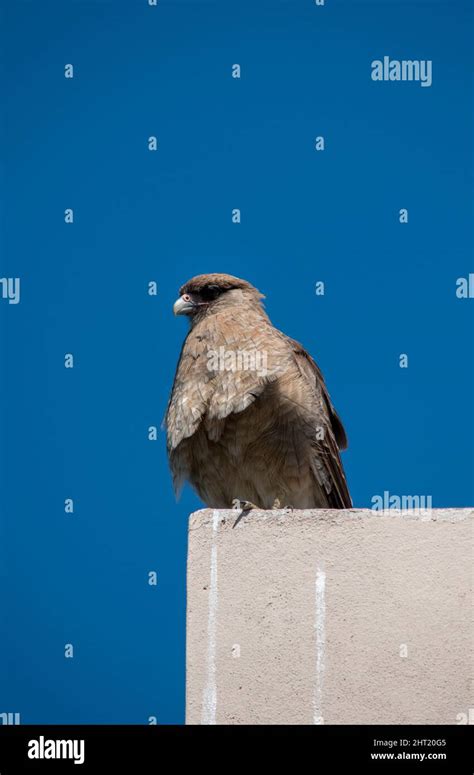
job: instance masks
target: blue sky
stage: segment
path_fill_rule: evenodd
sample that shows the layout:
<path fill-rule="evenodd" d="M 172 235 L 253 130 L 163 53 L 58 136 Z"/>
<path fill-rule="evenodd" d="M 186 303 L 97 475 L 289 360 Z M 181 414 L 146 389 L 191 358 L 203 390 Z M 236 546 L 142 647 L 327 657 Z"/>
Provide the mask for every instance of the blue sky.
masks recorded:
<path fill-rule="evenodd" d="M 1 549 L 4 637 L 0 645 L 2 712 L 20 712 L 23 723 L 146 723 L 153 715 L 161 724 L 184 722 L 185 584 L 187 515 L 201 505 L 190 490 L 176 504 L 167 467 L 163 432 L 154 443 L 147 439 L 148 426 L 161 424 L 186 324 L 170 312 L 179 286 L 193 274 L 222 270 L 245 278 L 265 293 L 267 310 L 275 325 L 304 344 L 321 366 L 334 402 L 346 425 L 351 445 L 343 457 L 355 506 L 366 507 L 381 493 L 431 495 L 435 507 L 473 505 L 472 300 L 456 298 L 456 280 L 472 272 L 472 8 L 470 2 L 327 2 L 322 8 L 307 0 L 287 2 L 165 2 L 150 8 L 145 0 L 105 2 L 1 0 L 2 153 L 1 276 L 21 278 L 21 302 L 13 306 L 0 299 L 1 414 Z M 371 61 L 384 58 L 433 61 L 433 84 L 371 81 Z M 64 354 L 74 353 L 74 369 L 64 369 Z M 65 498 L 74 498 L 74 514 L 64 514 Z M 74 208 L 74 224 L 64 223 L 64 209 Z M 149 281 L 159 284 L 156 298 L 146 295 Z M 314 150 L 314 137 L 325 137 L 325 151 Z M 241 224 L 232 224 L 231 209 L 241 209 Z M 150 135 L 158 137 L 158 151 L 147 150 Z M 74 79 L 64 78 L 65 64 L 74 64 Z M 63 656 L 66 643 L 74 644 L 74 659 Z M 230 77 L 234 63 L 241 64 L 241 79 Z M 399 209 L 408 209 L 408 224 L 399 223 Z M 325 296 L 314 294 L 317 281 L 325 282 Z M 399 368 L 400 353 L 408 354 L 408 369 Z M 157 586 L 147 584 L 150 570 L 158 574 Z"/>

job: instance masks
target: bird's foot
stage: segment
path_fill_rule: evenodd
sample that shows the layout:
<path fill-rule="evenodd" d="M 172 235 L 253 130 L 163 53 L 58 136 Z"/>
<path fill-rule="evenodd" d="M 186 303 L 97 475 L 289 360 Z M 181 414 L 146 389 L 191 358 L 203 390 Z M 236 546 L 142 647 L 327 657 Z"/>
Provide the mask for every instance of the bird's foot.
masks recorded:
<path fill-rule="evenodd" d="M 256 505 L 249 501 L 236 498 L 232 502 L 232 509 L 236 510 L 245 511 L 249 511 L 253 509 L 257 509 L 258 507 Z"/>
<path fill-rule="evenodd" d="M 250 511 L 254 509 L 259 509 L 256 505 L 249 501 L 236 498 L 232 502 L 232 509 L 239 512 L 234 523 L 233 528 L 235 528 L 242 518 Z"/>
<path fill-rule="evenodd" d="M 293 506 L 289 505 L 282 506 L 279 498 L 275 498 L 272 507 L 273 510 L 278 510 L 282 509 L 287 511 L 291 511 L 293 510 Z"/>

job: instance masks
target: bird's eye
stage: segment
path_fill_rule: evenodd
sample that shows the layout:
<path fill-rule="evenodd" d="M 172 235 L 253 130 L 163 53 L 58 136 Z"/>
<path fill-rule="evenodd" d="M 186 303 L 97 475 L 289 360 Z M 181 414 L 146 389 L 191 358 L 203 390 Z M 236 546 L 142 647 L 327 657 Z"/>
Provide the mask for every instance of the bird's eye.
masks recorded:
<path fill-rule="evenodd" d="M 215 285 L 206 285 L 202 290 L 200 295 L 203 301 L 211 301 L 215 299 L 220 294 L 221 290 L 219 286 Z"/>

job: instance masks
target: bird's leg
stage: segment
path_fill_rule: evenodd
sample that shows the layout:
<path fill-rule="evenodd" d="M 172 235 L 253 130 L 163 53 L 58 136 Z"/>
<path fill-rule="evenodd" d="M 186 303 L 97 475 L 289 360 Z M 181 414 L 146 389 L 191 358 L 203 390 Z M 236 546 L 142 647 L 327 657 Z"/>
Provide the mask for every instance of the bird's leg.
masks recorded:
<path fill-rule="evenodd" d="M 236 510 L 247 511 L 258 508 L 256 505 L 249 501 L 236 498 L 232 502 L 232 509 Z"/>

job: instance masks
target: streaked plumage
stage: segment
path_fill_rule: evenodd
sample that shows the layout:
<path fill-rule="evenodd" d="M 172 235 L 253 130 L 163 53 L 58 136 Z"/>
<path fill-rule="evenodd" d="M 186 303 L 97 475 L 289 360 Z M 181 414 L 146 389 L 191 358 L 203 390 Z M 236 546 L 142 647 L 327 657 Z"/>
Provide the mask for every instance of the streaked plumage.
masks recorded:
<path fill-rule="evenodd" d="M 198 275 L 183 286 L 174 312 L 189 315 L 191 327 L 183 345 L 165 420 L 170 465 L 176 491 L 188 480 L 206 505 L 217 508 L 230 508 L 234 499 L 247 500 L 262 508 L 271 508 L 277 498 L 282 506 L 297 508 L 325 507 L 341 509 L 352 505 L 339 453 L 347 444 L 343 426 L 331 402 L 318 366 L 300 344 L 273 327 L 261 303 L 262 295 L 246 281 L 224 274 Z M 260 368 L 245 368 L 245 361 L 235 371 L 223 368 L 223 359 L 216 365 L 215 353 L 230 353 L 230 365 L 236 367 L 235 352 L 262 353 Z M 261 367 L 263 353 L 266 359 L 265 368 Z"/>

